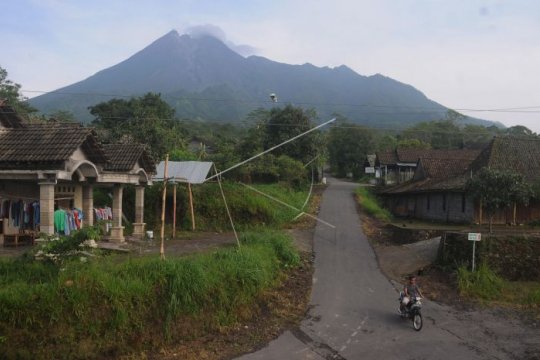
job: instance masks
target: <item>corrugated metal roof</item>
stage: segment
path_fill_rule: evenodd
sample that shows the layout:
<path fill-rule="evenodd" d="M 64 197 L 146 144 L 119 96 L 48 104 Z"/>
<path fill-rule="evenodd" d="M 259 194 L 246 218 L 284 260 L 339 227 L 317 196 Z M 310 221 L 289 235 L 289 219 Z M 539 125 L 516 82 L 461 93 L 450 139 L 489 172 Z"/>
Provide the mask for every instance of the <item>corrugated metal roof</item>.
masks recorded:
<path fill-rule="evenodd" d="M 168 172 L 167 176 L 169 181 L 186 182 L 193 184 L 199 184 L 204 183 L 213 164 L 212 162 L 186 161 L 168 161 Z M 165 162 L 161 161 L 157 167 L 157 173 L 153 178 L 154 181 L 163 181 Z"/>

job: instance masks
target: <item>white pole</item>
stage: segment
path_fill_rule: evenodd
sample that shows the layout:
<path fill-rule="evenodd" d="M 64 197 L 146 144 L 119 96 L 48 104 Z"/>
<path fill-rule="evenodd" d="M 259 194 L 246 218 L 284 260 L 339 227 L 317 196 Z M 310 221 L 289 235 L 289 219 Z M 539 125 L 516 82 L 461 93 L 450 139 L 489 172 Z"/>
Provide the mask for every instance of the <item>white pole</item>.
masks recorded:
<path fill-rule="evenodd" d="M 472 260 L 472 270 L 474 273 L 475 269 L 475 247 L 476 241 L 473 241 L 473 245 Z"/>

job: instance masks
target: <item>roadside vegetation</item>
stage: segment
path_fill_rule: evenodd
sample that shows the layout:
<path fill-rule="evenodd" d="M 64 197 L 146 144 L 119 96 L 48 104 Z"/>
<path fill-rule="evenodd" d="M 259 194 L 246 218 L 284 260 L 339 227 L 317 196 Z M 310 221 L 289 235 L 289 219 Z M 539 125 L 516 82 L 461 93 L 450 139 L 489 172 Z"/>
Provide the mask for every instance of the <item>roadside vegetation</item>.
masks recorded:
<path fill-rule="evenodd" d="M 498 275 L 484 262 L 473 273 L 464 266 L 459 267 L 457 271 L 458 286 L 461 295 L 473 300 L 477 300 L 484 304 L 502 305 L 514 307 L 520 307 L 532 309 L 540 315 L 540 282 L 536 281 L 509 281 Z"/>
<path fill-rule="evenodd" d="M 364 211 L 368 214 L 376 218 L 381 221 L 385 222 L 389 222 L 392 220 L 392 216 L 388 210 L 383 208 L 376 197 L 370 189 L 370 188 L 363 186 L 359 186 L 355 191 L 358 202 Z"/>
<path fill-rule="evenodd" d="M 206 254 L 161 260 L 155 257 L 98 256 L 82 263 L 78 258 L 60 263 L 46 260 L 37 261 L 30 257 L 0 261 L 0 357 L 17 358 L 81 358 L 111 356 L 147 348 L 154 348 L 175 340 L 184 340 L 231 325 L 247 315 L 263 290 L 276 285 L 280 280 L 280 272 L 300 264 L 300 258 L 289 237 L 279 232 L 260 229 L 242 234 L 240 248 L 225 248 Z"/>
<path fill-rule="evenodd" d="M 222 184 L 228 206 L 235 224 L 240 229 L 245 229 L 256 226 L 269 226 L 273 228 L 282 228 L 296 216 L 298 212 L 282 205 L 240 184 L 227 181 Z M 192 186 L 195 218 L 198 231 L 229 231 L 231 227 L 218 183 L 211 183 Z M 272 184 L 253 184 L 249 185 L 260 191 L 297 208 L 301 208 L 308 195 L 309 182 L 300 187 L 293 187 L 285 183 L 274 183 Z M 145 196 L 145 219 L 147 223 L 147 228 L 156 230 L 160 226 L 161 196 L 161 184 L 147 189 Z M 191 219 L 187 186 L 182 184 L 177 188 L 177 228 L 182 229 L 191 229 Z M 167 222 L 172 223 L 173 200 L 171 195 L 167 200 L 168 217 Z M 125 207 L 127 216 L 131 220 L 134 216 L 134 205 L 129 204 Z M 126 201 L 134 201 L 134 193 L 131 189 L 126 192 Z"/>

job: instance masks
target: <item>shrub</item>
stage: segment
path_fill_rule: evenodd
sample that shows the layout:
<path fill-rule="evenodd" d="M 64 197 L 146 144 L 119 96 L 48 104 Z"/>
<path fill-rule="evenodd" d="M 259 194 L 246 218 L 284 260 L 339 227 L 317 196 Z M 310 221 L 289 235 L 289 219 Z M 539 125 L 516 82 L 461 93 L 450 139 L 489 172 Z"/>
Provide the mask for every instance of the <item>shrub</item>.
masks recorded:
<path fill-rule="evenodd" d="M 360 186 L 355 191 L 359 203 L 364 211 L 370 215 L 382 221 L 387 222 L 391 221 L 392 216 L 389 211 L 385 209 L 380 206 L 377 199 L 373 193 L 366 187 Z"/>
<path fill-rule="evenodd" d="M 476 297 L 485 300 L 495 300 L 500 296 L 505 281 L 494 273 L 484 261 L 475 272 L 469 271 L 464 266 L 458 267 L 458 284 L 461 294 L 472 297 Z"/>

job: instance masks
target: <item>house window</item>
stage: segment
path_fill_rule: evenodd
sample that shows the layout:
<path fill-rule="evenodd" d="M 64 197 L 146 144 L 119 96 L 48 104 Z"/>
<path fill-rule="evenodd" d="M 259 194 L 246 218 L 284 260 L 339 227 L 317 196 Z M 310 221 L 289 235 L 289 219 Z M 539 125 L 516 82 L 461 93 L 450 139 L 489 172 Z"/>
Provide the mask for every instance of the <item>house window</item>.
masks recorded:
<path fill-rule="evenodd" d="M 428 194 L 427 197 L 427 201 L 426 206 L 427 210 L 430 210 L 430 194 Z"/>
<path fill-rule="evenodd" d="M 445 194 L 443 194 L 442 201 L 442 210 L 445 211 L 446 211 L 447 205 L 447 195 Z"/>
<path fill-rule="evenodd" d="M 464 193 L 463 193 L 461 198 L 462 202 L 461 200 L 461 206 L 462 212 L 465 212 L 466 208 L 466 197 Z"/>

